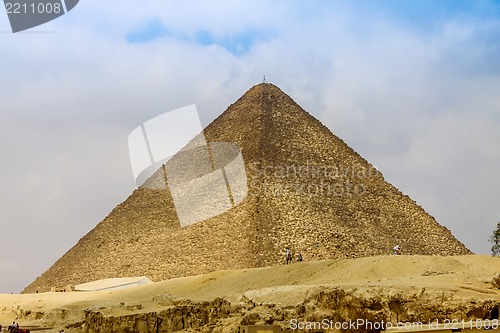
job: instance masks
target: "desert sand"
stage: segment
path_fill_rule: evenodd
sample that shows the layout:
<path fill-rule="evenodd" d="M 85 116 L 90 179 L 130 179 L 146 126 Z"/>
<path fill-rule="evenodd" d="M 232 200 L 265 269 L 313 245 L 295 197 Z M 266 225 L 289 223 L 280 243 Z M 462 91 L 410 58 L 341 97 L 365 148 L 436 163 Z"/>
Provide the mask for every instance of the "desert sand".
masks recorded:
<path fill-rule="evenodd" d="M 473 255 L 444 257 L 436 256 L 381 256 L 353 259 L 296 262 L 290 265 L 238 270 L 219 271 L 207 274 L 173 279 L 114 291 L 49 293 L 0 295 L 0 323 L 5 327 L 14 320 L 23 326 L 52 328 L 46 332 L 56 332 L 67 326 L 66 332 L 85 332 L 85 310 L 99 311 L 103 316 L 127 316 L 133 314 L 156 312 L 180 304 L 207 302 L 221 297 L 233 304 L 250 301 L 253 305 L 272 304 L 287 308 L 297 307 L 320 289 L 354 291 L 358 295 L 416 293 L 449 297 L 442 302 L 461 300 L 465 303 L 486 301 L 498 307 L 500 303 L 499 275 L 500 269 L 500 258 L 487 256 Z M 242 311 L 240 318 L 225 323 L 237 327 L 245 315 Z M 224 331 L 224 323 L 219 323 L 220 332 Z"/>

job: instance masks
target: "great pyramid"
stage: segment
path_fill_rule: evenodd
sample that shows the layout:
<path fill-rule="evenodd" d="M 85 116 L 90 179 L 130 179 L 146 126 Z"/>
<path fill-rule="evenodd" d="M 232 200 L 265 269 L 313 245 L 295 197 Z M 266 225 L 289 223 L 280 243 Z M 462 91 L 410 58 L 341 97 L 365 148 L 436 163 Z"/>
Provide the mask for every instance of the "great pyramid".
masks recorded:
<path fill-rule="evenodd" d="M 77 284 L 109 277 L 147 276 L 154 280 L 198 274 L 218 270 L 246 268 L 283 264 L 284 250 L 287 246 L 295 253 L 302 253 L 305 260 L 363 257 L 390 253 L 395 243 L 399 243 L 405 254 L 446 255 L 471 254 L 469 250 L 414 201 L 385 180 L 382 174 L 317 120 L 305 111 L 275 85 L 264 83 L 254 86 L 203 130 L 208 142 L 232 142 L 241 148 L 247 176 L 248 193 L 245 199 L 229 211 L 192 225 L 181 227 L 169 189 L 138 188 L 51 267 L 26 288 L 23 292 L 47 291 L 52 287 Z"/>

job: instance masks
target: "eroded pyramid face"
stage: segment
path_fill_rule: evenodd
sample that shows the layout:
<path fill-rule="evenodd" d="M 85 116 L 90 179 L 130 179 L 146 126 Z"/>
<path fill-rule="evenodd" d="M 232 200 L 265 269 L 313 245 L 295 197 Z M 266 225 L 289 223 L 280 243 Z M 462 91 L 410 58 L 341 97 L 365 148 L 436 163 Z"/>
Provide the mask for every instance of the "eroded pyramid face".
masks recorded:
<path fill-rule="evenodd" d="M 203 130 L 207 150 L 183 151 L 172 162 L 159 165 L 154 177 L 136 190 L 40 277 L 24 291 L 46 290 L 55 285 L 75 284 L 111 277 L 144 276 L 157 280 L 221 270 L 282 264 L 285 249 L 301 254 L 306 260 L 347 258 L 386 254 L 397 244 L 408 254 L 453 255 L 471 253 L 466 248 L 410 198 L 385 181 L 382 174 L 273 84 L 260 84 L 253 87 Z M 233 161 L 238 155 L 226 150 L 212 165 L 192 162 L 208 155 L 212 143 L 230 143 L 237 146 L 242 158 L 233 166 L 236 171 L 244 164 L 247 190 L 243 193 L 229 181 L 232 168 L 226 170 L 226 177 L 203 178 Z M 223 192 L 233 194 L 233 203 L 240 199 L 239 204 L 221 208 L 209 201 L 223 202 Z M 217 214 L 202 215 L 191 200 L 199 195 L 208 210 Z M 179 216 L 192 214 L 194 223 L 183 223 Z M 173 172 L 172 187 L 168 186 L 169 178 L 164 176 Z M 163 181 L 163 186 L 153 186 L 155 181 Z M 185 204 L 180 206 L 175 203 L 179 199 Z M 219 180 L 220 187 L 213 186 Z"/>

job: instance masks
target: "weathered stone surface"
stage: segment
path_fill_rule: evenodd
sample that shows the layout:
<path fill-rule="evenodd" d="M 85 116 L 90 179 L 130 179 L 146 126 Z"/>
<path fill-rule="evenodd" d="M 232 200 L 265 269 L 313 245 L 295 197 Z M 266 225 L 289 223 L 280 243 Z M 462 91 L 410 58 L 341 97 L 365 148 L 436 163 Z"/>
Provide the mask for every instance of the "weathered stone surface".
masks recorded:
<path fill-rule="evenodd" d="M 174 332 L 181 331 L 185 329 L 192 329 L 199 331 L 206 326 L 217 323 L 217 321 L 228 317 L 230 313 L 230 303 L 223 299 L 218 298 L 211 302 L 205 302 L 197 304 L 190 304 L 173 306 L 158 312 L 135 314 L 117 317 L 113 316 L 103 316 L 101 312 L 89 310 L 85 312 L 85 319 L 83 332 L 88 333 L 97 333 L 104 332 L 109 333 L 118 332 L 122 333 L 133 332 L 149 333 L 158 332 Z"/>
<path fill-rule="evenodd" d="M 381 329 L 371 329 L 369 327 L 407 325 L 412 325 L 416 328 L 425 329 L 435 324 L 450 324 L 452 318 L 454 323 L 467 323 L 471 320 L 475 323 L 477 318 L 482 323 L 492 323 L 484 319 L 489 319 L 493 309 L 498 309 L 499 303 L 498 299 L 461 299 L 448 292 L 439 293 L 426 291 L 425 288 L 412 291 L 382 288 L 372 290 L 368 293 L 329 287 L 321 287 L 314 291 L 302 302 L 295 306 L 284 306 L 280 304 L 248 304 L 244 307 L 234 306 L 222 299 L 202 303 L 171 307 L 165 310 L 151 313 L 133 314 L 120 317 L 104 316 L 98 311 L 86 311 L 83 333 L 124 333 L 128 332 L 145 333 L 168 332 L 238 332 L 239 325 L 280 325 L 283 329 L 292 328 L 297 325 L 304 325 L 316 323 L 326 328 L 333 329 L 340 325 L 351 325 L 342 331 L 357 332 L 377 332 Z M 305 332 L 318 332 L 320 327 L 314 329 L 300 329 Z"/>
<path fill-rule="evenodd" d="M 491 282 L 492 286 L 498 289 L 500 289 L 500 273 L 498 273 L 492 278 Z"/>
<path fill-rule="evenodd" d="M 283 264 L 283 249 L 289 246 L 294 253 L 302 253 L 305 260 L 370 256 L 389 253 L 395 243 L 399 243 L 405 254 L 457 255 L 471 252 L 410 198 L 385 181 L 383 175 L 279 89 L 271 84 L 261 84 L 252 88 L 207 127 L 204 132 L 208 142 L 233 142 L 241 147 L 248 178 L 249 193 L 242 203 L 225 213 L 188 227 L 181 227 L 168 189 L 138 188 L 48 270 L 27 287 L 24 292 L 47 291 L 53 286 L 72 285 L 110 277 L 147 276 L 156 281 L 173 277 L 185 276 L 220 270 Z"/>

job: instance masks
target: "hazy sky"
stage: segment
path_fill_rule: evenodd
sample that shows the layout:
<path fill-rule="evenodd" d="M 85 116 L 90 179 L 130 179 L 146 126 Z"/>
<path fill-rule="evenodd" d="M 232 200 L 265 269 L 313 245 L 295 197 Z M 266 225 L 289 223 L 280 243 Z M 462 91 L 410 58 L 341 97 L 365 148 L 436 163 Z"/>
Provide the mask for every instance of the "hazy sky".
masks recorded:
<path fill-rule="evenodd" d="M 268 1 L 200 1 L 130 0 L 112 1 L 82 0 L 71 12 L 53 21 L 22 33 L 12 34 L 5 11 L 0 11 L 0 157 L 0 221 L 1 225 L 0 292 L 18 292 L 49 267 L 131 193 L 135 186 L 128 155 L 127 137 L 134 128 L 152 117 L 189 104 L 196 104 L 205 126 L 252 86 L 262 81 L 263 76 L 282 89 L 382 172 L 387 180 L 414 199 L 475 253 L 490 254 L 488 239 L 500 217 L 500 1 Z"/>

